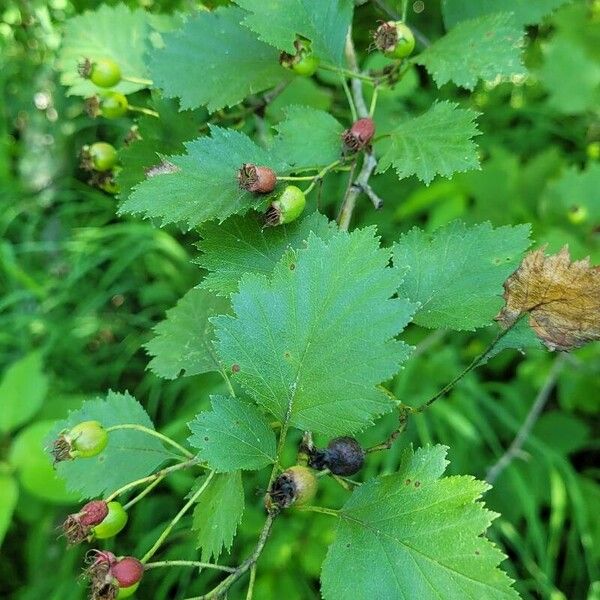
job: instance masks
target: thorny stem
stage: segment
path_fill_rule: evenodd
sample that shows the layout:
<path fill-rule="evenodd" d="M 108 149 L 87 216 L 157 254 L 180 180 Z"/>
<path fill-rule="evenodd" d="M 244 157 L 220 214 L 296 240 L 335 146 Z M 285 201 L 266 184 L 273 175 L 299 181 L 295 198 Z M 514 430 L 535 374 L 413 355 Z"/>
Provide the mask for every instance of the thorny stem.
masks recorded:
<path fill-rule="evenodd" d="M 555 386 L 559 375 L 565 364 L 565 355 L 561 354 L 556 358 L 548 375 L 519 431 L 505 452 L 488 470 L 484 479 L 492 485 L 501 473 L 520 452 L 530 433 L 533 426 L 538 419 L 546 404 Z"/>
<path fill-rule="evenodd" d="M 107 497 L 105 501 L 110 502 L 120 495 L 140 485 L 151 482 L 157 479 L 161 479 L 172 472 L 190 467 L 199 464 L 198 460 L 196 458 L 180 463 L 163 469 L 153 474 L 128 483 L 117 490 Z"/>
<path fill-rule="evenodd" d="M 165 561 L 159 561 L 145 564 L 144 569 L 147 570 L 156 568 L 171 567 L 176 567 L 180 566 L 187 567 L 196 567 L 199 569 L 207 568 L 231 573 L 235 572 L 235 568 L 220 565 L 212 563 L 208 563 L 196 561 L 182 560 L 167 560 Z"/>
<path fill-rule="evenodd" d="M 154 544 L 141 559 L 141 563 L 146 563 L 156 552 L 160 547 L 164 541 L 169 535 L 175 526 L 185 514 L 193 505 L 197 499 L 207 488 L 215 474 L 215 472 L 211 471 L 201 487 L 194 493 L 161 534 Z"/>
<path fill-rule="evenodd" d="M 158 438 L 165 443 L 175 448 L 185 456 L 188 458 L 194 458 L 194 454 L 167 436 L 153 429 L 137 424 L 120 424 L 107 428 L 106 431 L 109 432 L 119 430 L 136 430 Z"/>

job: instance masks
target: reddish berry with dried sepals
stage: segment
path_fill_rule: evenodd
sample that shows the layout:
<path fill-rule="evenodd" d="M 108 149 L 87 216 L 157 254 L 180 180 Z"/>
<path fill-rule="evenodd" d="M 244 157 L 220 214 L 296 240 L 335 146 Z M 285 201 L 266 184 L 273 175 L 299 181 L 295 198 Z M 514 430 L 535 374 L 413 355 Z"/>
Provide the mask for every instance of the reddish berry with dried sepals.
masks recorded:
<path fill-rule="evenodd" d="M 239 170 L 237 176 L 238 181 L 241 188 L 253 193 L 269 193 L 273 191 L 277 182 L 277 178 L 275 172 L 271 169 L 265 166 L 258 166 L 251 163 L 244 163 Z"/>
<path fill-rule="evenodd" d="M 375 132 L 375 125 L 372 119 L 367 117 L 357 120 L 351 127 L 342 133 L 342 140 L 344 153 L 350 154 L 358 152 L 369 146 Z"/>

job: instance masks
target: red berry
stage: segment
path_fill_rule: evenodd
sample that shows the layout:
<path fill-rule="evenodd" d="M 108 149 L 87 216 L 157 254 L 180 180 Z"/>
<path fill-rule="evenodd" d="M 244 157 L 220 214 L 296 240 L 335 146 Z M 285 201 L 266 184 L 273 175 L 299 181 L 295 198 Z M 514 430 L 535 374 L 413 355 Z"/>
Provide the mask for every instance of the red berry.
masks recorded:
<path fill-rule="evenodd" d="M 270 168 L 263 166 L 257 166 L 251 163 L 244 163 L 240 168 L 237 175 L 238 181 L 241 188 L 253 193 L 269 193 L 275 188 L 277 181 L 276 173 Z"/>
<path fill-rule="evenodd" d="M 134 585 L 141 580 L 144 572 L 144 566 L 138 559 L 128 556 L 118 559 L 115 564 L 111 566 L 111 573 L 118 583 L 120 587 L 126 588 Z"/>
<path fill-rule="evenodd" d="M 85 526 L 93 526 L 102 522 L 107 515 L 109 511 L 107 503 L 101 500 L 96 500 L 88 503 L 83 506 L 79 514 L 80 516 L 80 523 Z"/>
<path fill-rule="evenodd" d="M 363 149 L 369 145 L 375 133 L 375 126 L 373 120 L 370 118 L 361 118 L 354 123 L 350 129 L 345 130 L 342 134 L 342 139 L 345 153 L 354 153 Z"/>

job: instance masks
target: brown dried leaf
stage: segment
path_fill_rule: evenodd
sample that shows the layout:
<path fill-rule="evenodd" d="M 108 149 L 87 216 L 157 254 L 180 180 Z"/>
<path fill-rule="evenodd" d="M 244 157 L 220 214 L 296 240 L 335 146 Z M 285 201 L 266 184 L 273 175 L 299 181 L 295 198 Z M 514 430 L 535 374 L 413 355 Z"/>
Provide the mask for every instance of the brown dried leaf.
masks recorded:
<path fill-rule="evenodd" d="M 503 327 L 510 327 L 524 312 L 529 312 L 529 323 L 543 343 L 552 350 L 570 350 L 581 346 L 591 341 L 600 340 L 600 266 L 592 267 L 588 258 L 578 261 L 572 262 L 566 245 L 557 255 L 546 256 L 543 248 L 527 254 L 519 268 L 506 280 L 504 296 L 506 304 L 496 318 Z"/>

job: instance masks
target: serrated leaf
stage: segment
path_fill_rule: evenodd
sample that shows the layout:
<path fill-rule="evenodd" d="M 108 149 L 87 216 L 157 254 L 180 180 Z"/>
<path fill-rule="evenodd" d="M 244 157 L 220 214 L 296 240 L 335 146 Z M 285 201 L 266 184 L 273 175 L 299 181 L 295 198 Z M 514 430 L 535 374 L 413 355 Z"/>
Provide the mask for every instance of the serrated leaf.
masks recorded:
<path fill-rule="evenodd" d="M 32 418 L 40 408 L 45 397 L 48 385 L 47 377 L 43 372 L 42 355 L 38 352 L 32 352 L 9 366 L 3 374 L 0 384 L 0 432 L 7 433 L 24 424 Z"/>
<path fill-rule="evenodd" d="M 214 348 L 214 329 L 209 317 L 229 312 L 230 305 L 228 300 L 216 296 L 206 290 L 192 289 L 180 299 L 175 307 L 167 311 L 166 319 L 153 328 L 156 336 L 145 345 L 145 349 L 153 357 L 148 366 L 157 376 L 172 380 L 180 375 L 187 376 L 222 370 Z"/>
<path fill-rule="evenodd" d="M 515 25 L 509 12 L 488 15 L 460 23 L 444 36 L 429 46 L 413 60 L 417 63 L 424 65 L 439 87 L 450 81 L 469 90 L 473 90 L 479 78 L 488 81 L 498 78 L 526 74 L 521 59 L 521 52 L 524 34 L 521 28 Z"/>
<path fill-rule="evenodd" d="M 529 225 L 508 226 L 495 229 L 487 222 L 470 228 L 459 222 L 454 222 L 430 234 L 416 228 L 401 236 L 393 248 L 394 263 L 398 268 L 406 270 L 398 293 L 420 304 L 413 320 L 420 325 L 432 328 L 448 328 L 457 330 L 472 329 L 489 324 L 502 305 L 503 282 L 517 267 L 529 243 Z"/>
<path fill-rule="evenodd" d="M 322 593 L 325 600 L 370 600 L 374 598 L 417 598 L 421 600 L 463 600 L 467 598 L 484 598 L 488 600 L 514 600 L 520 597 L 511 586 L 512 580 L 497 567 L 505 557 L 499 549 L 482 536 L 496 515 L 485 508 L 478 498 L 490 486 L 469 476 L 456 476 L 441 478 L 447 464 L 445 446 L 435 446 L 431 448 L 406 451 L 397 473 L 370 480 L 354 491 L 341 510 L 336 539 L 329 549 L 321 574 Z"/>
<path fill-rule="evenodd" d="M 300 35 L 311 40 L 313 50 L 317 57 L 340 65 L 343 64 L 343 53 L 346 35 L 352 20 L 353 8 L 353 0 L 329 0 L 325 2 L 319 0 L 235 0 L 237 4 L 251 13 L 243 19 L 243 24 L 258 34 L 261 39 L 279 49 L 295 54 L 294 41 Z"/>
<path fill-rule="evenodd" d="M 163 223 L 186 223 L 190 229 L 203 222 L 213 219 L 223 220 L 235 213 L 244 213 L 265 203 L 265 198 L 259 198 L 240 188 L 237 179 L 237 172 L 242 164 L 248 162 L 271 167 L 276 170 L 283 168 L 280 162 L 242 133 L 229 129 L 211 126 L 212 137 L 203 137 L 185 144 L 187 154 L 182 156 L 170 156 L 165 159 L 177 171 L 153 176 L 136 186 L 131 194 L 118 210 L 122 213 L 141 213 L 148 217 L 160 217 Z"/>
<path fill-rule="evenodd" d="M 258 93 L 275 85 L 291 76 L 279 63 L 279 53 L 273 48 L 257 39 L 255 34 L 240 24 L 246 13 L 234 6 L 194 14 L 179 31 L 163 35 L 165 48 L 154 51 L 151 56 L 150 67 L 152 78 L 158 87 L 162 88 L 168 97 L 180 97 L 182 108 L 187 109 L 206 105 L 211 112 L 239 103 L 249 95 Z"/>
<path fill-rule="evenodd" d="M 128 429 L 110 432 L 107 446 L 98 456 L 59 462 L 56 466 L 59 475 L 66 480 L 68 490 L 79 492 L 83 498 L 91 498 L 110 493 L 129 482 L 145 476 L 157 469 L 166 460 L 173 457 L 172 453 L 166 450 L 158 439 L 143 432 Z M 53 440 L 64 430 L 68 430 L 80 422 L 97 419 L 105 428 L 122 424 L 136 424 L 153 429 L 153 424 L 142 406 L 128 393 L 122 394 L 110 391 L 105 399 L 98 398 L 94 400 L 84 402 L 80 410 L 71 412 L 66 419 L 57 423 L 48 438 L 47 446 L 51 448 Z"/>
<path fill-rule="evenodd" d="M 469 109 L 458 108 L 457 104 L 444 101 L 435 104 L 424 114 L 405 121 L 391 132 L 391 143 L 379 161 L 378 172 L 385 172 L 390 166 L 394 167 L 400 179 L 415 175 L 428 185 L 437 174 L 448 178 L 454 173 L 479 168 L 479 163 L 476 144 L 471 140 L 480 133 L 474 120 L 478 114 Z"/>
<path fill-rule="evenodd" d="M 231 473 L 219 474 L 214 475 L 206 490 L 199 497 L 193 515 L 193 529 L 197 536 L 197 548 L 201 548 L 201 560 L 208 562 L 213 556 L 216 561 L 224 548 L 229 549 L 231 545 L 244 510 L 244 495 L 241 472 L 237 471 Z"/>
<path fill-rule="evenodd" d="M 285 156 L 287 162 L 294 171 L 310 168 L 316 168 L 323 167 L 339 159 L 341 155 L 341 137 L 344 127 L 332 116 L 327 112 L 304 106 L 289 106 L 284 109 L 285 119 L 274 127 L 279 131 L 272 149 L 273 156 Z"/>
<path fill-rule="evenodd" d="M 466 2 L 462 0 L 442 0 L 442 10 L 447 30 L 453 27 L 459 22 L 494 13 L 511 13 L 515 24 L 519 26 L 535 24 L 542 20 L 542 18 L 570 0 L 478 0 L 474 2 Z"/>
<path fill-rule="evenodd" d="M 520 320 L 517 324 L 500 339 L 480 360 L 477 366 L 483 365 L 504 350 L 513 349 L 522 352 L 531 349 L 538 349 L 542 348 L 542 344 L 535 334 L 533 330 L 529 325 L 526 320 Z"/>
<path fill-rule="evenodd" d="M 306 249 L 288 253 L 277 266 L 271 279 L 256 274 L 243 277 L 238 292 L 232 298 L 235 316 L 214 317 L 218 351 L 226 365 L 236 365 L 234 376 L 254 399 L 278 419 L 296 427 L 328 434 L 347 433 L 361 429 L 375 417 L 391 409 L 390 400 L 375 386 L 395 373 L 408 355 L 408 347 L 394 338 L 410 320 L 414 307 L 406 299 L 391 299 L 398 286 L 399 274 L 388 266 L 389 252 L 380 248 L 372 227 L 350 233 L 338 232 L 327 241 L 310 234 Z"/>
<path fill-rule="evenodd" d="M 258 218 L 233 216 L 220 225 L 214 222 L 206 223 L 201 229 L 202 240 L 198 246 L 203 253 L 197 262 L 209 272 L 201 284 L 203 288 L 209 289 L 221 295 L 228 295 L 236 291 L 240 280 L 244 274 L 250 273 L 271 275 L 277 263 L 288 250 L 302 247 L 311 232 L 326 240 L 333 235 L 334 227 L 325 216 L 318 213 L 313 213 L 290 224 L 277 227 L 265 228 L 262 219 Z"/>
<path fill-rule="evenodd" d="M 269 423 L 256 407 L 237 398 L 218 396 L 213 396 L 211 400 L 212 410 L 199 413 L 188 425 L 192 433 L 189 439 L 190 445 L 198 449 L 200 458 L 208 463 L 211 468 L 219 472 L 227 472 L 242 469 L 260 469 L 276 461 L 276 439 Z"/>
<path fill-rule="evenodd" d="M 147 79 L 149 74 L 143 57 L 150 47 L 149 37 L 152 30 L 148 23 L 148 15 L 142 10 L 131 11 L 128 7 L 122 4 L 110 7 L 102 3 L 97 10 L 85 12 L 66 21 L 63 40 L 56 65 L 61 73 L 61 83 L 69 87 L 69 95 L 90 96 L 101 90 L 88 80 L 82 78 L 77 71 L 78 64 L 84 57 L 93 60 L 111 58 L 118 63 L 124 76 Z M 143 84 L 121 81 L 114 89 L 127 94 L 148 86 Z"/>
<path fill-rule="evenodd" d="M 119 189 L 119 197 L 123 199 L 127 198 L 133 187 L 145 179 L 148 169 L 161 163 L 160 155 L 178 154 L 183 153 L 185 149 L 184 142 L 193 140 L 198 137 L 198 132 L 205 122 L 208 114 L 204 108 L 193 111 L 180 111 L 177 101 L 170 99 L 164 99 L 154 96 L 150 107 L 159 113 L 160 118 L 143 115 L 138 121 L 138 136 L 142 139 L 137 139 L 119 149 L 119 161 L 121 168 L 117 175 L 117 182 Z"/>

